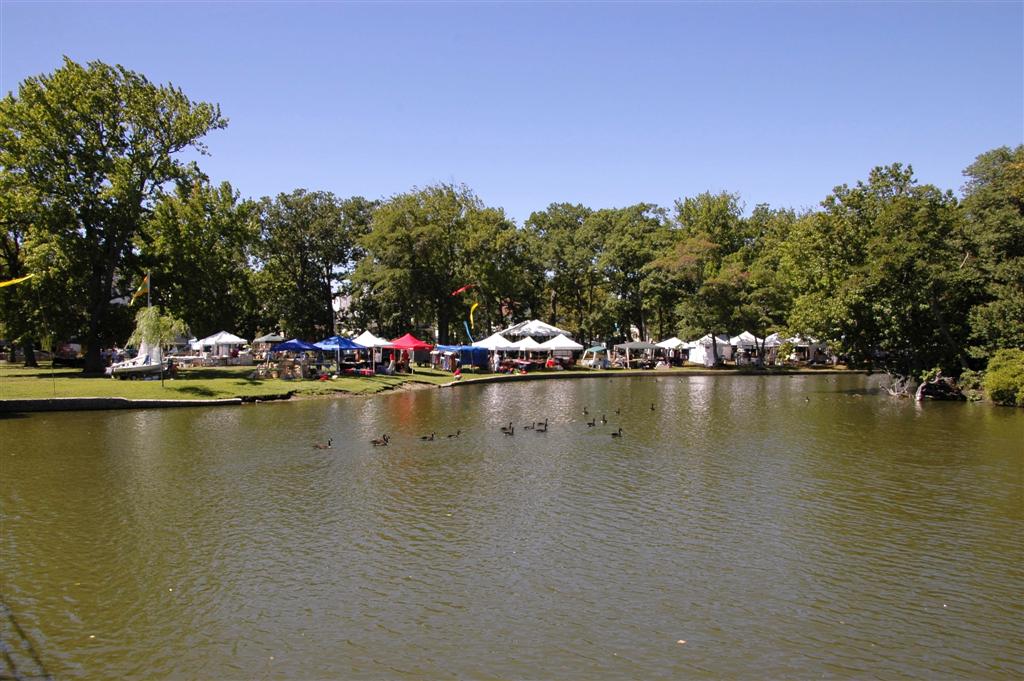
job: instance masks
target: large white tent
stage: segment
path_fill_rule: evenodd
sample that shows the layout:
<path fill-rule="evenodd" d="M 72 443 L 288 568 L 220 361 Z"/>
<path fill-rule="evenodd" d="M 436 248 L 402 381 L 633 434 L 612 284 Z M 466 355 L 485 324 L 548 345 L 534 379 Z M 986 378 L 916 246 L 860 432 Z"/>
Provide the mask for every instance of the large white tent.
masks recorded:
<path fill-rule="evenodd" d="M 521 322 L 500 332 L 504 337 L 530 337 L 535 336 L 548 338 L 560 335 L 571 336 L 569 332 L 539 320 L 532 320 Z"/>
<path fill-rule="evenodd" d="M 222 331 L 205 338 L 192 342 L 191 345 L 192 349 L 198 351 L 205 351 L 212 355 L 217 356 L 226 355 L 239 346 L 243 346 L 247 344 L 247 340 L 225 331 Z"/>
<path fill-rule="evenodd" d="M 719 359 L 729 359 L 732 353 L 729 336 L 716 336 L 713 342 L 711 334 L 707 334 L 694 342 L 689 354 L 689 361 L 711 367 L 714 363 L 715 352 L 712 348 L 712 343 L 717 346 L 717 355 Z"/>
<path fill-rule="evenodd" d="M 567 337 L 563 334 L 560 334 L 540 344 L 538 349 L 557 351 L 573 351 L 584 350 L 583 346 Z"/>
<path fill-rule="evenodd" d="M 729 344 L 738 348 L 754 348 L 762 340 L 747 331 L 743 331 L 742 333 L 729 339 Z"/>
<path fill-rule="evenodd" d="M 473 346 L 483 348 L 494 351 L 504 351 L 517 349 L 514 344 L 506 338 L 499 332 L 492 335 L 484 339 L 472 343 Z"/>
<path fill-rule="evenodd" d="M 357 344 L 369 348 L 388 348 L 393 347 L 390 341 L 376 336 L 367 330 L 352 340 Z"/>
<path fill-rule="evenodd" d="M 669 350 L 678 350 L 684 348 L 687 344 L 677 337 L 674 336 L 655 344 L 657 347 Z"/>
<path fill-rule="evenodd" d="M 537 351 L 542 349 L 541 344 L 536 341 L 532 338 L 527 336 L 511 346 L 516 350 L 523 351 Z"/>

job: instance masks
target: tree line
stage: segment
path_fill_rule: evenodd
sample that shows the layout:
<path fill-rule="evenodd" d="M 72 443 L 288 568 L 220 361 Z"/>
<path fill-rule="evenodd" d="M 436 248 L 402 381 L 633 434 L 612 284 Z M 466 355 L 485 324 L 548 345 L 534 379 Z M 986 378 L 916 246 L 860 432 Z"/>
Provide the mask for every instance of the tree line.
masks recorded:
<path fill-rule="evenodd" d="M 566 328 L 584 342 L 750 331 L 761 337 L 778 330 L 823 339 L 852 362 L 914 375 L 938 367 L 949 373 L 981 368 L 998 349 L 1024 347 L 1024 145 L 987 150 L 965 169 L 964 197 L 916 180 L 909 165 L 878 166 L 854 186 L 839 185 L 812 211 L 757 205 L 748 213 L 737 194 L 708 192 L 678 199 L 670 208 L 648 203 L 610 209 L 557 202 L 533 213 L 521 226 L 463 185 L 437 184 L 377 200 L 302 189 L 256 200 L 244 198 L 227 182 L 214 183 L 180 153 L 188 148 L 205 154 L 204 135 L 228 125 L 216 104 L 192 101 L 174 85 L 158 85 L 123 67 L 67 60 L 55 72 L 27 79 L 0 104 L 0 281 L 33 274 L 27 283 L 0 289 L 0 337 L 31 350 L 47 338 L 81 338 L 87 350 L 86 371 L 99 370 L 101 348 L 125 342 L 131 331 L 131 309 L 123 304 L 146 272 L 153 272 L 152 300 L 200 336 L 225 328 L 247 337 L 277 329 L 288 335 L 317 340 L 340 328 L 373 330 L 388 337 L 414 329 L 444 343 L 466 341 L 464 322 L 475 304 L 473 333 L 479 336 L 531 316 Z M 331 305 L 339 297 L 346 302 L 339 313 Z"/>

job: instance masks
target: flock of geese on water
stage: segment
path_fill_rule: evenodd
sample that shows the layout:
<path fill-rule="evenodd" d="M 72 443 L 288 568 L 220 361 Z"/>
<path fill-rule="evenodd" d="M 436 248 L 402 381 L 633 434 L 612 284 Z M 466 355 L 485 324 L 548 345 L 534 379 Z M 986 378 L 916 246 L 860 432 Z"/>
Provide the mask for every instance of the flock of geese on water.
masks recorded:
<path fill-rule="evenodd" d="M 537 433 L 547 433 L 549 424 L 547 417 L 543 422 L 537 421 L 523 425 L 520 430 L 531 430 Z M 420 436 L 420 441 L 433 441 L 437 439 L 454 439 L 460 437 L 461 429 L 442 437 L 433 430 L 430 434 Z M 390 445 L 391 439 L 385 432 L 381 437 L 372 439 L 369 443 L 375 447 Z M 603 413 L 600 419 L 595 416 L 585 423 L 587 427 L 596 427 L 598 423 L 603 425 L 609 422 Z M 500 431 L 506 436 L 515 436 L 515 425 L 511 420 L 507 426 L 501 426 Z M 317 443 L 312 446 L 316 449 L 331 449 L 333 445 L 333 439 L 329 438 L 326 443 Z M 610 433 L 612 438 L 623 438 L 623 432 L 620 426 L 616 431 Z M 588 408 L 583 407 L 583 416 L 590 416 Z M 651 403 L 650 410 L 655 412 L 655 404 Z M 615 413 L 620 414 L 622 409 L 616 408 Z"/>

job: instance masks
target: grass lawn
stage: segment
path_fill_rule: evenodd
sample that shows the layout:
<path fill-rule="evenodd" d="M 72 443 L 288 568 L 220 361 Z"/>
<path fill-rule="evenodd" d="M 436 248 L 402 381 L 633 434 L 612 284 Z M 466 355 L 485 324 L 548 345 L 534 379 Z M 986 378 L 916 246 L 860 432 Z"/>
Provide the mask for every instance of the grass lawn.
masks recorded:
<path fill-rule="evenodd" d="M 323 395 L 340 392 L 359 394 L 370 394 L 393 388 L 407 382 L 438 385 L 452 381 L 451 374 L 429 369 L 417 369 L 415 374 L 398 376 L 349 377 L 329 381 L 266 379 L 249 379 L 255 367 L 218 367 L 180 370 L 175 380 L 166 380 L 162 387 L 160 381 L 132 380 L 115 380 L 108 377 L 86 377 L 78 369 L 52 368 L 45 362 L 37 369 L 27 369 L 18 364 L 0 363 L 0 399 L 39 399 L 75 397 L 119 397 L 131 399 L 212 399 L 242 397 L 276 396 L 291 392 L 297 395 Z"/>

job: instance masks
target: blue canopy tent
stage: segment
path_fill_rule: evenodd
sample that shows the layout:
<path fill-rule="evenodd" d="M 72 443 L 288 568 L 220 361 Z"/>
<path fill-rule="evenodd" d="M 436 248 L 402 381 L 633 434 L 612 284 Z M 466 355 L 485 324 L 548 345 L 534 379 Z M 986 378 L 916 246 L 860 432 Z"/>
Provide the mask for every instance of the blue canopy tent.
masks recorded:
<path fill-rule="evenodd" d="M 350 339 L 336 335 L 324 339 L 314 344 L 319 349 L 327 351 L 348 351 L 365 350 L 369 348 L 359 344 Z"/>
<path fill-rule="evenodd" d="M 442 352 L 451 352 L 457 354 L 459 357 L 461 365 L 466 366 L 473 366 L 483 368 L 487 368 L 489 355 L 489 351 L 485 348 L 468 345 L 455 346 L 439 345 L 435 349 Z"/>
<path fill-rule="evenodd" d="M 350 339 L 336 335 L 323 339 L 314 345 L 319 349 L 325 351 L 336 351 L 336 358 L 340 371 L 340 356 L 342 351 L 355 351 L 368 349 L 367 347 L 359 344 Z"/>
<path fill-rule="evenodd" d="M 276 344 L 271 347 L 271 352 L 288 351 L 318 351 L 321 349 L 314 344 L 294 338 L 289 340 Z"/>

